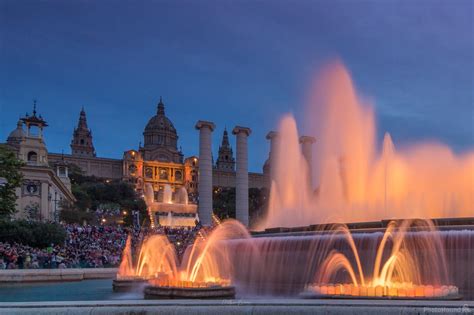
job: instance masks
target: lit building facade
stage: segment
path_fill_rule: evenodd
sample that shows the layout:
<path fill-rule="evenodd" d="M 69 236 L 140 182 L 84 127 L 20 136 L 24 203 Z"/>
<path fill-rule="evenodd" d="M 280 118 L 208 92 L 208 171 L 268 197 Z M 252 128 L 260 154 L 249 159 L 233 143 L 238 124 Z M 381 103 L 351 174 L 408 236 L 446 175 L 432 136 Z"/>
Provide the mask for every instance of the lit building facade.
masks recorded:
<path fill-rule="evenodd" d="M 146 183 L 150 183 L 155 191 L 155 199 L 160 200 L 165 185 L 170 185 L 174 193 L 180 188 L 185 187 L 189 195 L 189 202 L 197 202 L 198 188 L 199 161 L 197 156 L 184 157 L 183 152 L 178 148 L 179 138 L 178 133 L 172 122 L 166 115 L 164 101 L 160 98 L 156 108 L 156 114 L 150 118 L 143 132 L 143 142 L 135 149 L 130 149 L 125 151 L 122 159 L 116 159 L 97 157 L 93 141 L 92 132 L 89 128 L 85 110 L 81 110 L 77 126 L 74 130 L 71 142 L 71 154 L 49 153 L 49 161 L 55 163 L 64 160 L 81 168 L 85 175 L 94 176 L 101 178 L 113 180 L 124 180 L 134 184 L 138 192 L 143 192 Z M 213 167 L 213 182 L 215 186 L 224 187 L 235 187 L 235 160 L 233 151 L 231 147 L 227 130 L 224 130 L 215 165 Z M 266 187 L 268 182 L 262 173 L 255 173 L 249 172 L 249 188 L 261 188 Z"/>

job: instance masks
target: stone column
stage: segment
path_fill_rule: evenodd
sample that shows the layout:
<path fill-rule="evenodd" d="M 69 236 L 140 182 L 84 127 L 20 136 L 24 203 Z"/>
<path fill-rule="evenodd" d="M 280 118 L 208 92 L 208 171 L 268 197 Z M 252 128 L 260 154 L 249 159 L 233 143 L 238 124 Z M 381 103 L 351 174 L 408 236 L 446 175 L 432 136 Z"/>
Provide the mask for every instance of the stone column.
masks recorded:
<path fill-rule="evenodd" d="M 202 225 L 208 226 L 212 224 L 212 213 L 213 209 L 212 200 L 212 192 L 213 188 L 212 179 L 212 150 L 211 146 L 212 142 L 212 132 L 215 128 L 214 123 L 200 120 L 197 123 L 195 127 L 199 131 L 199 158 L 198 167 L 199 165 L 198 186 L 199 199 L 198 208 L 199 218 Z"/>
<path fill-rule="evenodd" d="M 302 146 L 302 153 L 307 162 L 308 168 L 308 182 L 310 186 L 311 190 L 312 188 L 312 144 L 317 140 L 313 137 L 309 136 L 301 136 L 299 140 L 299 141 Z"/>
<path fill-rule="evenodd" d="M 251 133 L 251 129 L 246 127 L 236 126 L 232 131 L 234 135 L 236 135 L 236 184 L 236 219 L 238 220 L 247 227 L 249 226 L 249 193 L 248 188 L 249 184 L 248 181 L 248 157 L 247 138 Z"/>
<path fill-rule="evenodd" d="M 278 132 L 274 131 L 271 131 L 267 134 L 266 139 L 271 141 L 270 142 L 269 163 L 270 167 L 270 184 L 275 178 L 276 157 L 278 150 L 277 148 L 278 144 Z"/>

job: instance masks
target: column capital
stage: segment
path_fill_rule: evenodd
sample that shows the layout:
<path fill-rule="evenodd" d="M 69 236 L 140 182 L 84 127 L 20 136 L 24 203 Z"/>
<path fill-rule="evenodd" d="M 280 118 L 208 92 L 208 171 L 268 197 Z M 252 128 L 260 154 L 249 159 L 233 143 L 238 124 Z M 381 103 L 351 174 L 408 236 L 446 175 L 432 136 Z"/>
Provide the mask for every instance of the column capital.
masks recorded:
<path fill-rule="evenodd" d="M 215 128 L 215 124 L 212 122 L 199 120 L 196 124 L 195 127 L 197 130 L 200 130 L 201 128 L 208 127 L 212 132 Z"/>
<path fill-rule="evenodd" d="M 271 140 L 275 138 L 279 135 L 279 133 L 275 131 L 270 131 L 266 136 L 266 138 L 267 140 Z"/>
<path fill-rule="evenodd" d="M 311 136 L 301 136 L 299 139 L 299 143 L 304 144 L 302 143 L 307 143 L 311 144 L 315 142 L 316 142 L 316 138 Z"/>
<path fill-rule="evenodd" d="M 251 129 L 247 127 L 237 126 L 233 129 L 232 133 L 235 135 L 239 134 L 240 133 L 246 133 L 246 134 L 248 137 L 251 133 Z"/>

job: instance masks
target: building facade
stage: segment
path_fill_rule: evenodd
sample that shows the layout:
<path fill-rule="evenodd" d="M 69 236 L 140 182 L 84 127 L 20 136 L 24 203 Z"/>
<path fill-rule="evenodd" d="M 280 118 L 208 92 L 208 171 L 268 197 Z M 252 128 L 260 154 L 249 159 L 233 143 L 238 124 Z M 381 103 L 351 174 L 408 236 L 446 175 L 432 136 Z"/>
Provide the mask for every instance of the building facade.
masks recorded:
<path fill-rule="evenodd" d="M 25 165 L 21 169 L 23 176 L 23 181 L 21 187 L 17 189 L 17 210 L 15 214 L 17 218 L 47 221 L 57 221 L 59 218 L 59 213 L 61 209 L 61 201 L 74 202 L 74 197 L 71 191 L 71 185 L 68 175 L 68 163 L 63 159 L 51 164 L 48 158 L 49 156 L 44 139 L 43 132 L 44 128 L 48 126 L 45 120 L 36 111 L 36 104 L 35 102 L 32 116 L 27 114 L 18 121 L 16 129 L 11 132 L 8 136 L 6 146 L 15 152 L 19 160 L 23 161 Z"/>
<path fill-rule="evenodd" d="M 123 180 L 133 183 L 138 191 L 142 193 L 146 183 L 151 183 L 158 201 L 161 197 L 161 192 L 166 185 L 170 185 L 173 191 L 183 187 L 187 189 L 191 203 L 197 199 L 198 185 L 199 161 L 197 156 L 185 157 L 178 147 L 178 133 L 172 122 L 166 115 L 164 101 L 160 98 L 156 108 L 156 114 L 150 118 L 143 131 L 143 146 L 141 142 L 137 149 L 129 149 L 124 152 L 122 159 L 113 159 L 96 156 L 92 133 L 88 126 L 86 114 L 84 108 L 80 111 L 78 123 L 73 132 L 71 143 L 71 154 L 48 153 L 48 158 L 51 164 L 60 162 L 63 158 L 67 163 L 79 166 L 85 175 L 112 180 Z M 220 144 L 215 165 L 213 167 L 213 180 L 214 186 L 225 187 L 235 187 L 235 160 L 233 150 L 230 144 L 228 133 L 225 128 Z M 249 173 L 249 188 L 262 188 L 267 186 L 263 173 Z"/>

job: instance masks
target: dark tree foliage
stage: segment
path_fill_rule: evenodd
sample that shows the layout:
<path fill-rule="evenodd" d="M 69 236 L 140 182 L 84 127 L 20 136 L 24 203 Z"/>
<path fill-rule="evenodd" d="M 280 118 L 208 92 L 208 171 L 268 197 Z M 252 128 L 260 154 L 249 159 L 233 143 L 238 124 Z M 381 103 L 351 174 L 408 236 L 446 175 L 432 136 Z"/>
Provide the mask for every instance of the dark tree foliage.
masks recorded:
<path fill-rule="evenodd" d="M 230 218 L 235 218 L 236 216 L 235 208 L 236 204 L 236 192 L 235 188 L 230 188 L 214 187 L 213 192 L 213 212 L 218 218 L 222 220 Z"/>
<path fill-rule="evenodd" d="M 214 214 L 220 219 L 235 218 L 236 214 L 236 188 L 230 188 L 214 187 L 213 194 L 213 206 Z M 263 189 L 255 188 L 249 188 L 249 215 L 250 225 L 263 217 L 265 212 L 268 198 L 268 190 L 264 188 Z"/>
<path fill-rule="evenodd" d="M 5 242 L 14 243 L 14 242 L 33 247 L 45 248 L 51 244 L 60 244 L 64 243 L 66 237 L 66 233 L 64 229 L 61 225 L 54 223 L 39 222 L 33 221 L 18 220 L 16 221 L 0 221 L 0 242 Z"/>
<path fill-rule="evenodd" d="M 127 213 L 124 216 L 124 223 L 129 226 L 133 221 L 133 211 L 139 211 L 142 219 L 147 217 L 146 205 L 143 199 L 136 193 L 132 184 L 118 180 L 111 181 L 102 179 L 92 176 L 84 176 L 80 168 L 75 165 L 70 165 L 70 178 L 72 185 L 72 191 L 76 199 L 75 205 L 66 206 L 66 210 L 62 216 L 62 219 L 67 222 L 74 222 L 81 223 L 85 220 L 89 222 L 92 220 L 90 210 L 94 211 L 104 204 L 115 204 L 119 206 L 122 213 Z M 75 219 L 73 213 L 78 213 Z"/>
<path fill-rule="evenodd" d="M 83 224 L 84 222 L 95 223 L 94 221 L 95 219 L 93 215 L 90 211 L 79 208 L 75 203 L 71 203 L 65 200 L 61 200 L 60 203 L 61 211 L 59 215 L 60 217 L 60 221 L 68 223 L 76 223 Z"/>
<path fill-rule="evenodd" d="M 23 164 L 20 160 L 18 160 L 14 152 L 9 149 L 4 145 L 0 145 L 0 177 L 7 179 L 5 184 L 0 185 L 0 219 L 8 219 L 16 210 L 16 201 L 17 197 L 15 192 L 16 188 L 20 187 L 23 177 L 20 169 Z"/>
<path fill-rule="evenodd" d="M 268 205 L 268 201 L 269 193 L 268 189 L 264 188 L 261 189 L 257 188 L 249 188 L 249 222 L 251 227 L 258 222 L 264 218 Z"/>

